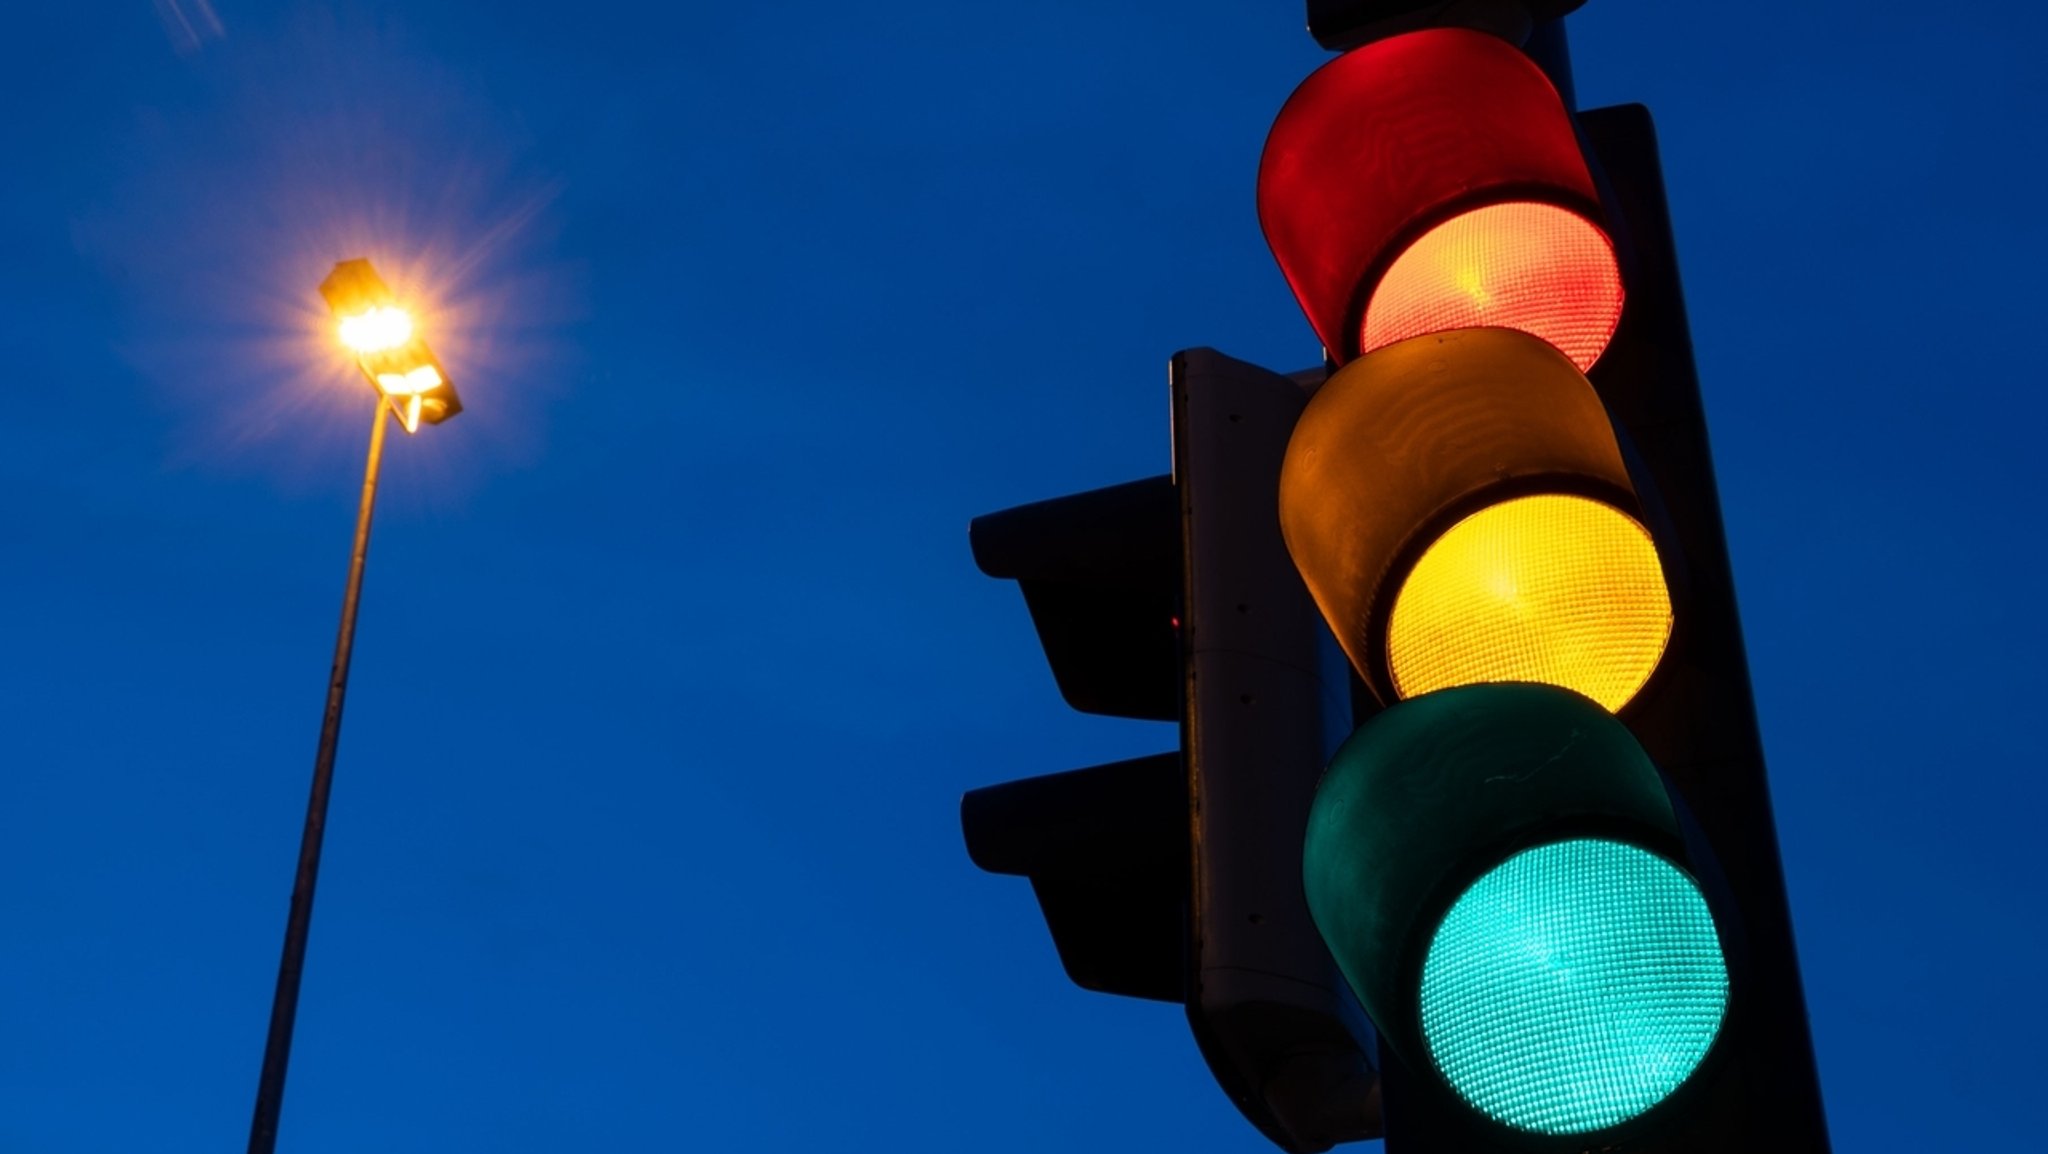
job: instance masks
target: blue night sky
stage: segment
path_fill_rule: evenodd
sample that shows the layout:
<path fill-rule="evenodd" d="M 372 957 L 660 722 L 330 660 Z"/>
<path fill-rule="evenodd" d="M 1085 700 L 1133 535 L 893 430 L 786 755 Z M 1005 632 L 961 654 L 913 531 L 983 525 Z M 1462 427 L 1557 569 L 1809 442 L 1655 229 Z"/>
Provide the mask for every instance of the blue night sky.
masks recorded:
<path fill-rule="evenodd" d="M 362 0 L 47 0 L 8 6 L 0 67 L 0 352 L 9 366 L 0 455 L 0 1150 L 33 1154 L 223 1151 L 245 1142 L 362 467 L 370 397 L 328 339 L 315 287 L 336 259 L 366 255 L 435 308 L 430 334 L 470 407 L 458 421 L 390 442 L 281 1142 L 287 1152 L 1270 1150 L 1213 1087 L 1176 1007 L 1086 994 L 1065 981 L 1025 882 L 975 871 L 959 841 L 957 799 L 970 787 L 1170 748 L 1173 727 L 1079 716 L 1059 702 L 1017 591 L 974 570 L 965 529 L 977 513 L 1166 470 L 1166 358 L 1196 344 L 1283 369 L 1312 364 L 1318 348 L 1259 236 L 1252 187 L 1265 130 L 1293 86 L 1323 59 L 1292 0 L 712 5 Z M 2048 18 L 2038 4 L 1677 4 L 1592 0 L 1570 23 L 1581 105 L 1643 101 L 1657 114 L 1829 1115 L 1838 1151 L 2029 1149 L 2044 1077 L 2041 654 L 2040 325 Z"/>

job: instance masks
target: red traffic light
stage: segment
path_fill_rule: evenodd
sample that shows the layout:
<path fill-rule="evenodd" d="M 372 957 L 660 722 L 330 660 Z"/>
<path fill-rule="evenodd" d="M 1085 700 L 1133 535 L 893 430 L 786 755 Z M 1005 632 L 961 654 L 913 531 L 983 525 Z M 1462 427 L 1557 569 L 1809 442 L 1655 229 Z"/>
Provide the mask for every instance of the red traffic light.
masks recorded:
<path fill-rule="evenodd" d="M 1319 338 L 1338 363 L 1402 339 L 1444 329 L 1483 326 L 1516 328 L 1551 342 L 1584 371 L 1598 358 L 1618 322 L 1622 301 L 1621 279 L 1596 192 L 1568 113 L 1547 76 L 1515 47 L 1490 35 L 1458 28 L 1433 28 L 1379 41 L 1340 56 L 1315 72 L 1289 97 L 1268 137 L 1258 179 L 1258 209 L 1267 240 Z"/>

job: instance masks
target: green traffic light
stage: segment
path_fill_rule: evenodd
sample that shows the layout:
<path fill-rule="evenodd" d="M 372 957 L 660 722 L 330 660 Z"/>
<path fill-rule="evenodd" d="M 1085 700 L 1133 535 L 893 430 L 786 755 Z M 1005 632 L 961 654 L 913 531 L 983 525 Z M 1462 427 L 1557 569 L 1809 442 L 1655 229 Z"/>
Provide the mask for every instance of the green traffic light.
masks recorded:
<path fill-rule="evenodd" d="M 1427 1070 L 1486 1125 L 1574 1149 L 1594 1132 L 1617 1137 L 1694 1079 L 1719 1034 L 1733 997 L 1719 923 L 1699 882 L 1682 824 L 1658 771 L 1624 724 L 1593 701 L 1565 689 L 1530 683 L 1492 683 L 1446 689 L 1404 700 L 1367 721 L 1338 752 L 1317 791 L 1304 840 L 1304 894 L 1319 932 L 1385 1045 L 1412 1069 Z"/>
<path fill-rule="evenodd" d="M 1546 1134 L 1576 1134 L 1607 1129 L 1645 1112 L 1686 1082 L 1717 1036 L 1727 1006 L 1728 977 L 1711 914 L 1693 878 L 1658 855 L 1613 840 L 1578 838 L 1529 849 L 1510 857 L 1474 882 L 1452 905 L 1429 943 L 1420 982 L 1420 1022 L 1431 1060 L 1450 1085 L 1472 1105 L 1509 1126 Z"/>

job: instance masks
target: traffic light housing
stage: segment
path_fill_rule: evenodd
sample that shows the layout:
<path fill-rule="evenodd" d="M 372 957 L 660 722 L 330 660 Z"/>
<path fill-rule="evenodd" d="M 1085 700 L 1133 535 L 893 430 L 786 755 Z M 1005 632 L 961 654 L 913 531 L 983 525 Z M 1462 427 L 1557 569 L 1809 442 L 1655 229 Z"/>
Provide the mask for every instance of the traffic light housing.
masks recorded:
<path fill-rule="evenodd" d="M 1075 984 L 1091 991 L 1172 1002 L 1184 1000 L 1184 933 L 1188 900 L 1187 787 L 1179 754 L 1167 753 L 972 790 L 962 800 L 962 819 L 971 858 L 983 870 L 1029 878 L 1064 968 Z"/>
<path fill-rule="evenodd" d="M 1349 679 L 1341 656 L 1285 552 L 1274 512 L 1286 442 L 1323 373 L 1279 375 L 1204 348 L 1177 353 L 1171 365 L 1173 450 L 1184 543 L 1181 749 L 1188 776 L 1192 877 L 1187 939 L 1187 1013 L 1192 1033 L 1219 1084 L 1247 1118 L 1281 1149 L 1304 1152 L 1381 1135 L 1379 1083 L 1370 1061 L 1372 1031 L 1318 935 L 1300 885 L 1299 844 L 1323 765 L 1350 728 Z"/>
<path fill-rule="evenodd" d="M 1179 753 L 1168 753 L 982 788 L 962 798 L 962 822 L 970 857 L 984 870 L 1030 878 L 1063 965 L 1077 985 L 1100 992 L 1177 1002 L 1184 997 L 1184 928 L 1188 898 L 1187 787 Z M 1177 492 L 1171 476 L 1164 475 L 1004 510 L 973 520 L 969 540 L 978 566 L 989 576 L 1017 580 L 1062 697 L 1080 712 L 1168 722 L 1179 716 L 1178 592 L 1182 575 Z"/>
<path fill-rule="evenodd" d="M 1180 737 L 1177 752 L 974 790 L 962 800 L 963 827 L 970 855 L 984 870 L 1029 877 L 1067 973 L 1084 989 L 1183 1002 L 1191 1033 L 1220 1087 L 1251 1123 L 1283 1150 L 1309 1152 L 1380 1135 L 1378 1081 L 1370 1062 L 1371 1030 L 1312 924 L 1300 883 L 1300 837 L 1323 765 L 1350 728 L 1349 682 L 1341 657 L 1288 559 L 1273 512 L 1288 437 L 1322 372 L 1287 377 L 1200 348 L 1171 358 L 1173 474 L 979 517 L 970 532 L 983 571 L 1019 581 L 1063 696 L 1082 710 L 1156 719 L 1163 680 Z M 1171 660 L 1163 671 L 1157 662 L 1157 620 L 1171 625 Z"/>
<path fill-rule="evenodd" d="M 1280 514 L 1292 555 L 1358 675 L 1362 724 L 1323 778 L 1304 847 L 1304 882 L 1319 929 L 1377 1027 L 1389 1154 L 1474 1150 L 1827 1150 L 1827 1140 L 1653 135 L 1640 107 L 1572 114 L 1539 68 L 1502 39 L 1467 29 L 1431 28 L 1365 44 L 1310 76 L 1280 113 L 1260 168 L 1260 215 L 1277 260 L 1338 370 L 1305 412 L 1290 446 Z"/>
<path fill-rule="evenodd" d="M 1164 475 L 1014 508 L 975 519 L 969 537 L 977 565 L 989 576 L 1017 580 L 1063 697 L 1072 707 L 1085 713 L 1169 722 L 1179 718 L 1178 640 L 1175 631 L 1177 592 L 1181 577 L 1181 544 L 1173 478 Z"/>

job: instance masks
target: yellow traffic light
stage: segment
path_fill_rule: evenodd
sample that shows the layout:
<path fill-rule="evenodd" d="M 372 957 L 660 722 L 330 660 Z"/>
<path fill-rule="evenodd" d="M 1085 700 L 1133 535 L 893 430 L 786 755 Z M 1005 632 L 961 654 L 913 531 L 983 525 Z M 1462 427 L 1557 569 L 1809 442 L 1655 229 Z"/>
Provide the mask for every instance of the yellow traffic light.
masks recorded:
<path fill-rule="evenodd" d="M 1568 494 L 1537 494 L 1490 505 L 1456 523 L 1427 547 L 1395 594 L 1388 625 L 1387 659 L 1395 690 L 1402 699 L 1455 685 L 1509 681 L 1541 682 L 1576 690 L 1613 712 L 1630 700 L 1656 667 L 1672 631 L 1673 613 L 1657 553 L 1648 533 L 1635 519 L 1603 502 Z"/>
<path fill-rule="evenodd" d="M 1297 568 L 1355 667 L 1385 703 L 1472 682 L 1535 681 L 1572 689 L 1615 711 L 1624 706 L 1655 671 L 1673 629 L 1673 611 L 1658 550 L 1639 520 L 1639 503 L 1611 423 L 1593 386 L 1565 354 L 1548 342 L 1509 328 L 1469 328 L 1411 338 L 1368 353 L 1337 372 L 1313 399 L 1293 432 L 1283 469 L 1280 510 L 1283 535 Z"/>

